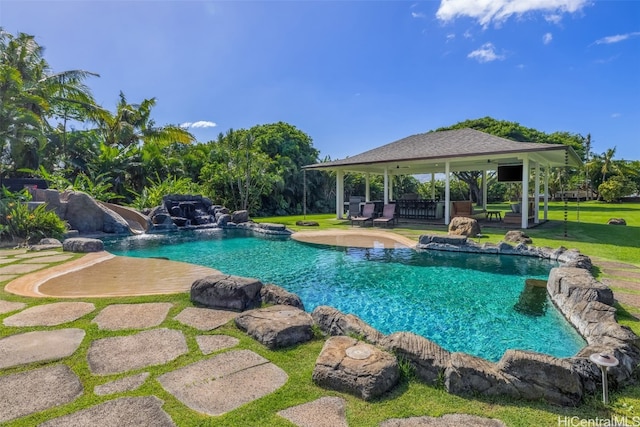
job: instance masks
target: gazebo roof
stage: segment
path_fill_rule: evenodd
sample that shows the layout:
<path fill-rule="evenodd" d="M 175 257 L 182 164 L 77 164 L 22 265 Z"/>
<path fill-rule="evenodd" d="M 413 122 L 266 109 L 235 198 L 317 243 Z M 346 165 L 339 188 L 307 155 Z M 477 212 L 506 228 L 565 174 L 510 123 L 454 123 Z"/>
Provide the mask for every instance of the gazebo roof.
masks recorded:
<path fill-rule="evenodd" d="M 513 141 L 472 129 L 465 129 L 431 132 L 413 135 L 368 151 L 344 159 L 304 166 L 308 169 L 324 169 L 360 172 L 382 173 L 386 167 L 391 174 L 415 174 L 445 171 L 445 161 L 450 162 L 450 171 L 466 171 L 488 169 L 495 169 L 498 165 L 521 164 L 524 156 L 545 166 L 560 167 L 567 165 L 574 167 L 582 165 L 581 159 L 571 147 L 564 145 Z M 568 158 L 565 164 L 565 151 Z"/>

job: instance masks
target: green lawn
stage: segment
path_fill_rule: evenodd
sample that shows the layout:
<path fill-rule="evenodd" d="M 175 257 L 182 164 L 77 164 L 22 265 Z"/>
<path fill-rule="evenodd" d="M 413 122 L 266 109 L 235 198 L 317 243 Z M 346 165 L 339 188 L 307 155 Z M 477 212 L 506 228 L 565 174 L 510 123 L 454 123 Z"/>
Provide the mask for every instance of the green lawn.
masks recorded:
<path fill-rule="evenodd" d="M 539 402 L 518 401 L 506 398 L 469 396 L 461 397 L 448 394 L 442 386 L 434 387 L 406 378 L 391 394 L 372 402 L 365 402 L 349 395 L 323 390 L 312 383 L 311 374 L 317 356 L 323 344 L 323 338 L 317 337 L 309 343 L 284 350 L 270 351 L 237 329 L 232 322 L 210 333 L 231 335 L 240 339 L 239 348 L 251 349 L 276 364 L 288 373 L 289 381 L 278 391 L 220 417 L 207 417 L 190 410 L 165 391 L 154 378 L 160 375 L 204 358 L 199 352 L 194 338 L 201 333 L 172 319 L 183 309 L 191 305 L 188 294 L 129 298 L 82 299 L 96 304 L 96 311 L 74 322 L 47 329 L 78 327 L 87 330 L 87 337 L 78 351 L 63 361 L 81 378 L 86 392 L 73 403 L 39 413 L 7 424 L 11 426 L 29 426 L 118 397 L 127 396 L 155 395 L 165 401 L 164 408 L 178 426 L 292 426 L 289 422 L 276 415 L 279 410 L 324 396 L 340 396 L 347 400 L 347 416 L 350 426 L 376 426 L 383 420 L 390 418 L 428 415 L 433 416 L 459 412 L 501 419 L 509 426 L 557 426 L 559 419 L 610 419 L 614 416 L 631 418 L 640 415 L 640 385 L 611 392 L 611 405 L 603 405 L 599 394 L 585 396 L 584 403 L 576 408 L 563 408 Z M 174 305 L 166 319 L 160 326 L 180 330 L 185 334 L 190 351 L 169 364 L 139 370 L 150 372 L 152 377 L 138 390 L 111 396 L 97 396 L 92 393 L 93 387 L 139 371 L 124 374 L 100 377 L 90 375 L 86 357 L 89 340 L 128 333 L 101 331 L 90 321 L 105 305 L 117 303 L 158 302 L 170 302 Z M 593 202 L 580 205 L 580 223 L 576 221 L 575 204 L 571 204 L 568 228 L 568 238 L 564 239 L 563 213 L 561 204 L 552 204 L 550 212 L 551 222 L 529 231 L 536 245 L 575 247 L 597 259 L 619 260 L 640 266 L 640 204 L 628 205 L 609 205 Z M 405 228 L 397 227 L 391 231 L 416 239 L 421 234 L 447 232 L 443 226 L 427 229 L 414 226 Z M 348 221 L 337 221 L 330 215 L 308 215 L 306 219 L 320 222 L 320 229 L 351 227 Z M 318 227 L 296 227 L 295 222 L 303 217 L 281 217 L 277 218 L 259 218 L 259 222 L 281 222 L 293 229 L 317 229 Z M 51 299 L 36 300 L 17 296 L 0 291 L 0 299 L 25 302 L 30 305 L 52 302 Z M 640 334 L 640 322 L 629 316 L 625 307 L 619 307 L 619 319 Z M 507 230 L 496 228 L 487 229 L 482 232 L 488 236 L 481 241 L 498 242 Z M 607 226 L 605 221 L 611 217 L 625 217 L 628 227 Z M 15 328 L 5 327 L 1 321 L 10 314 L 0 315 L 0 337 L 16 333 Z M 20 372 L 37 366 L 31 365 L 3 370 L 2 375 Z"/>

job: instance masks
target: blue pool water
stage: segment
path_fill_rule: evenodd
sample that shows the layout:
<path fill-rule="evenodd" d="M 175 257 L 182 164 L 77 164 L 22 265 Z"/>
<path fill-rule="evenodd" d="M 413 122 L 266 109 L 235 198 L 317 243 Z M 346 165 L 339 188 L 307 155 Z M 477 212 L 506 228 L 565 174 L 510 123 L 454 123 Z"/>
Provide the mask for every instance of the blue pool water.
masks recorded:
<path fill-rule="evenodd" d="M 400 331 L 410 331 L 428 338 L 450 351 L 461 351 L 495 361 L 508 349 L 532 350 L 560 357 L 572 356 L 586 343 L 549 301 L 544 288 L 541 292 L 525 292 L 525 279 L 547 280 L 549 270 L 557 264 L 535 258 L 438 252 L 419 252 L 409 249 L 363 249 L 310 245 L 291 240 L 240 236 L 218 230 L 168 235 L 147 235 L 105 242 L 107 250 L 118 255 L 141 257 L 162 257 L 211 267 L 229 274 L 258 278 L 265 283 L 274 283 L 300 296 L 309 312 L 319 305 L 330 305 L 345 313 L 353 313 L 385 334 Z"/>

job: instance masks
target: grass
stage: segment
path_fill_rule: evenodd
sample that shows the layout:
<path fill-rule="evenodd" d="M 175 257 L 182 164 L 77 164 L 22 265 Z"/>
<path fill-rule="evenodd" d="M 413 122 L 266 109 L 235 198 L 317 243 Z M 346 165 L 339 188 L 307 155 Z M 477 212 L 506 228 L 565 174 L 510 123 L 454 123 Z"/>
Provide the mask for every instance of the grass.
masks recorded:
<path fill-rule="evenodd" d="M 611 392 L 611 405 L 602 405 L 599 392 L 585 396 L 584 403 L 575 408 L 563 408 L 540 402 L 519 401 L 502 397 L 456 396 L 447 393 L 442 385 L 432 386 L 420 383 L 412 375 L 406 374 L 402 383 L 389 394 L 372 402 L 366 402 L 352 396 L 319 388 L 310 380 L 313 367 L 324 341 L 320 336 L 305 344 L 278 351 L 269 350 L 238 330 L 232 322 L 211 332 L 202 332 L 172 320 L 178 313 L 191 305 L 188 294 L 102 299 L 81 299 L 96 304 L 96 311 L 72 323 L 42 329 L 82 328 L 88 333 L 80 348 L 71 356 L 63 360 L 80 378 L 85 390 L 82 396 L 72 403 L 48 410 L 7 423 L 11 427 L 36 425 L 46 420 L 74 412 L 118 397 L 156 395 L 165 402 L 163 407 L 178 426 L 292 426 L 289 422 L 277 415 L 279 410 L 311 401 L 323 396 L 341 396 L 347 401 L 347 417 L 350 426 L 363 427 L 376 426 L 385 419 L 427 415 L 434 416 L 458 412 L 500 419 L 510 426 L 558 426 L 558 419 L 610 419 L 615 416 L 631 418 L 640 415 L 640 384 Z M 277 391 L 220 417 L 209 417 L 190 410 L 163 389 L 154 378 L 204 358 L 198 348 L 194 337 L 203 334 L 227 334 L 241 339 L 238 348 L 249 349 L 263 356 L 287 372 L 290 380 Z M 171 302 L 174 306 L 161 326 L 179 330 L 186 336 L 189 352 L 168 364 L 115 375 L 95 376 L 90 373 L 86 356 L 91 340 L 133 333 L 133 331 L 101 331 L 91 321 L 100 310 L 111 303 Z M 610 205 L 591 202 L 580 204 L 580 222 L 576 222 L 575 203 L 569 213 L 568 238 L 564 237 L 562 204 L 552 204 L 549 213 L 551 222 L 527 231 L 537 246 L 575 247 L 597 260 L 623 261 L 640 267 L 640 205 Z M 151 378 L 138 390 L 107 396 L 96 396 L 93 391 L 94 386 L 140 372 L 151 372 Z M 294 224 L 301 216 L 262 218 L 257 221 L 282 223 L 293 229 L 313 229 L 350 228 L 349 221 L 335 219 L 335 214 L 322 215 L 307 215 L 306 219 L 319 221 L 319 227 L 299 227 Z M 447 233 L 443 225 L 426 229 L 419 225 L 396 227 L 391 231 L 416 239 L 420 234 Z M 618 307 L 618 318 L 640 335 L 640 323 L 630 314 L 632 307 Z M 30 299 L 0 291 L 0 299 L 24 302 L 31 306 L 57 301 L 53 299 Z M 506 229 L 486 228 L 482 241 L 498 242 L 503 237 Z M 2 370 L 2 376 L 49 365 L 45 362 Z M 0 315 L 0 337 L 17 333 L 16 328 L 5 327 L 1 321 L 13 313 Z M 624 217 L 629 226 L 621 227 L 604 225 L 610 217 Z M 20 328 L 20 333 L 36 328 Z"/>

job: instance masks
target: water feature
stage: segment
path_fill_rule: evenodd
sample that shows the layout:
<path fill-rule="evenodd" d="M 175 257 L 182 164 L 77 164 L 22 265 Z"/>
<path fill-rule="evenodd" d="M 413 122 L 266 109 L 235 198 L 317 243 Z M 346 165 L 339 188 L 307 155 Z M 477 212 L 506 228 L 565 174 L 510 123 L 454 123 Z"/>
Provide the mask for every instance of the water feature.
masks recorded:
<path fill-rule="evenodd" d="M 319 246 L 300 243 L 289 239 L 240 236 L 223 230 L 203 230 L 194 232 L 166 235 L 145 235 L 105 242 L 107 250 L 115 254 L 139 257 L 162 257 L 212 267 L 229 274 L 258 278 L 265 283 L 273 283 L 299 295 L 309 312 L 319 305 L 330 305 L 346 313 L 353 313 L 382 332 L 410 331 L 429 338 L 450 351 L 461 351 L 494 361 L 499 359 L 506 349 L 526 349 L 562 357 L 573 356 L 585 343 L 581 336 L 573 329 L 547 298 L 530 297 L 531 287 L 525 285 L 527 279 L 545 280 L 555 263 L 535 258 L 438 252 L 419 252 L 409 249 L 371 249 Z M 527 308 L 528 300 L 534 305 Z"/>

